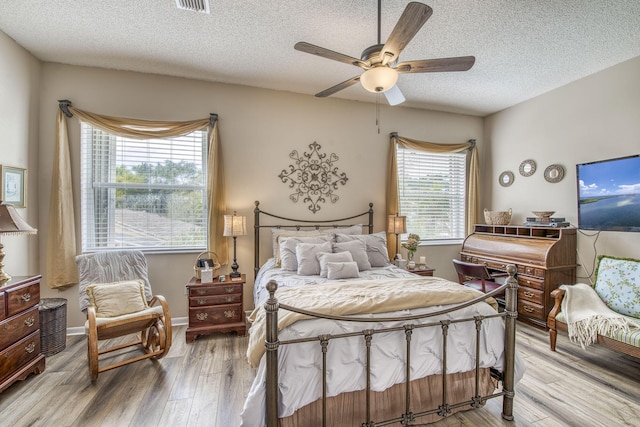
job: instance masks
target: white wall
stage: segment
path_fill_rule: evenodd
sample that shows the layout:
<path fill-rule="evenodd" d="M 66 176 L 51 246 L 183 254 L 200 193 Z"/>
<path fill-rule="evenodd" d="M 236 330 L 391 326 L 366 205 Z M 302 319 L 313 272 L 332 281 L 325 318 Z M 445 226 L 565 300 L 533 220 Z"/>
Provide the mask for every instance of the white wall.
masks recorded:
<path fill-rule="evenodd" d="M 33 118 L 38 116 L 40 88 L 40 63 L 30 54 L 2 32 L 0 32 L 0 92 L 2 96 L 0 103 L 0 164 L 15 167 L 27 169 L 27 208 L 17 208 L 18 213 L 33 227 L 39 228 L 38 211 L 39 207 L 38 190 L 38 122 Z M 10 276 L 25 276 L 39 273 L 38 246 L 39 236 L 2 236 L 2 242 L 5 247 L 4 269 Z"/>
<path fill-rule="evenodd" d="M 58 99 L 69 99 L 76 108 L 104 114 L 145 119 L 176 120 L 207 117 L 211 112 L 219 115 L 227 194 L 227 211 L 247 216 L 250 233 L 253 229 L 254 200 L 260 200 L 262 209 L 289 217 L 323 219 L 342 217 L 367 210 L 369 201 L 374 203 L 376 231 L 384 230 L 386 214 L 384 209 L 389 133 L 395 131 L 412 138 L 447 143 L 459 143 L 475 137 L 482 144 L 483 119 L 476 117 L 403 108 L 381 106 L 379 134 L 376 125 L 375 104 L 318 98 L 298 94 L 153 75 L 47 63 L 43 64 L 40 119 L 40 232 L 41 257 L 44 261 L 55 121 Z M 326 203 L 314 216 L 302 202 L 295 204 L 289 200 L 290 189 L 277 176 L 293 162 L 288 155 L 294 149 L 303 153 L 315 140 L 325 153 L 335 153 L 340 157 L 335 166 L 347 174 L 348 182 L 336 192 L 341 199 L 335 204 Z M 187 305 L 183 286 L 193 274 L 193 265 L 197 254 L 178 255 L 148 255 L 153 291 L 167 296 L 174 318 L 187 316 Z M 439 276 L 455 279 L 450 259 L 457 256 L 459 245 L 420 248 L 417 255 L 425 255 Z M 245 309 L 252 309 L 253 257 L 253 235 L 237 239 L 239 271 L 246 273 L 250 281 L 245 288 Z M 68 326 L 78 326 L 84 321 L 78 310 L 77 287 L 61 292 L 42 287 L 44 296 L 59 296 L 68 298 Z M 76 119 L 68 120 L 71 143 L 72 171 L 77 196 L 79 184 L 79 127 Z M 79 196 L 75 204 L 79 210 Z"/>
<path fill-rule="evenodd" d="M 576 164 L 636 154 L 640 154 L 640 56 L 485 118 L 485 171 L 492 171 L 482 175 L 485 191 L 484 206 L 496 210 L 514 209 L 512 224 L 522 223 L 532 210 L 552 210 L 575 225 L 577 220 Z M 592 272 L 594 255 L 605 254 L 617 256 L 640 258 L 640 233 L 602 232 L 597 238 L 592 230 L 578 234 L 578 261 L 585 267 L 578 270 L 578 277 Z M 558 183 L 549 183 L 543 177 L 544 168 L 552 164 L 560 164 L 567 170 L 564 179 Z M 532 177 L 522 177 L 518 172 L 519 164 L 526 159 L 535 159 L 539 168 Z M 516 180 L 509 188 L 498 185 L 498 175 L 504 171 L 513 171 Z"/>

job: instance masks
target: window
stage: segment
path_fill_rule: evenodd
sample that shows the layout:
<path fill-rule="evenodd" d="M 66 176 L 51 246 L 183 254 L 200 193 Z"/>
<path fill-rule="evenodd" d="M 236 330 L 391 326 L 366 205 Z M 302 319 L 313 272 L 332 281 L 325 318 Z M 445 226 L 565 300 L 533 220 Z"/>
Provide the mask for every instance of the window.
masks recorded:
<path fill-rule="evenodd" d="M 207 134 L 205 130 L 174 138 L 142 140 L 113 135 L 82 122 L 81 127 L 81 193 L 82 251 L 86 252 L 128 247 L 156 251 L 203 250 L 206 246 L 206 158 Z"/>
<path fill-rule="evenodd" d="M 441 243 L 460 243 L 465 236 L 466 176 L 466 153 L 436 153 L 406 149 L 398 145 L 397 153 L 398 186 L 400 205 L 400 212 L 407 217 L 407 230 L 420 236 L 422 242 Z"/>

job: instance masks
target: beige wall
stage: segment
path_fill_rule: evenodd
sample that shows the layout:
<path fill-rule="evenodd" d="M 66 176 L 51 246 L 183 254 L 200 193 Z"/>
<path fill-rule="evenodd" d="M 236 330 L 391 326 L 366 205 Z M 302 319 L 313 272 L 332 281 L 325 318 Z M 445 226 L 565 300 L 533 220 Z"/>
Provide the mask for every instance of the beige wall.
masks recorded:
<path fill-rule="evenodd" d="M 27 208 L 17 208 L 19 214 L 33 227 L 39 228 L 38 169 L 38 126 L 37 119 L 39 106 L 41 65 L 35 58 L 2 32 L 0 32 L 0 93 L 3 97 L 0 101 L 0 164 L 27 169 Z M 38 244 L 41 236 L 6 236 L 2 238 L 6 254 L 4 261 L 6 272 L 13 276 L 21 276 L 39 273 Z"/>
<path fill-rule="evenodd" d="M 385 228 L 384 199 L 389 132 L 395 131 L 413 138 L 449 143 L 463 142 L 475 137 L 482 144 L 483 119 L 478 117 L 383 106 L 380 112 L 380 134 L 377 129 L 375 104 L 328 99 L 283 92 L 144 74 L 46 63 L 42 68 L 40 123 L 40 232 L 41 256 L 44 260 L 51 173 L 55 117 L 59 99 L 70 99 L 77 108 L 111 115 L 149 119 L 179 120 L 207 117 L 210 112 L 219 114 L 226 179 L 228 209 L 248 217 L 249 230 L 252 230 L 254 201 L 260 199 L 262 208 L 273 213 L 302 218 L 329 219 L 366 211 L 369 201 L 374 203 L 376 232 Z M 348 183 L 337 191 L 340 199 L 336 204 L 324 204 L 316 215 L 311 214 L 302 202 L 295 204 L 289 200 L 290 189 L 277 177 L 292 161 L 288 154 L 295 149 L 303 153 L 314 140 L 321 144 L 323 152 L 336 153 L 339 157 L 336 166 L 348 175 Z M 148 255 L 153 291 L 167 296 L 174 317 L 185 317 L 187 313 L 184 285 L 191 276 L 196 253 L 179 255 Z M 443 247 L 426 247 L 419 250 L 442 276 L 455 279 L 450 259 L 457 255 L 458 245 Z M 237 239 L 239 268 L 251 278 L 245 289 L 245 310 L 253 306 L 251 287 L 253 276 L 253 235 Z M 67 297 L 69 326 L 79 326 L 82 321 L 77 302 L 77 286 L 62 292 L 50 290 L 43 285 L 43 296 Z M 71 154 L 77 195 L 79 169 L 78 121 L 70 120 Z M 79 210 L 79 196 L 75 202 Z"/>
<path fill-rule="evenodd" d="M 573 225 L 577 224 L 576 164 L 640 153 L 640 57 L 638 57 L 555 90 L 486 118 L 485 125 L 485 170 L 492 172 L 483 174 L 485 193 L 485 207 L 497 210 L 512 208 L 514 212 L 512 223 L 520 223 L 535 210 L 554 210 L 557 216 L 565 216 Z M 592 272 L 594 255 L 605 254 L 617 256 L 640 258 L 640 233 L 602 232 L 598 238 L 593 231 L 578 234 L 578 261 L 585 267 L 578 270 L 578 277 Z M 544 169 L 551 164 L 562 164 L 567 172 L 560 183 L 546 183 L 543 174 Z M 524 178 L 518 172 L 519 163 L 526 159 L 535 159 L 539 168 L 533 176 Z M 503 171 L 512 171 L 516 177 L 512 186 L 504 188 L 498 184 L 498 176 Z"/>

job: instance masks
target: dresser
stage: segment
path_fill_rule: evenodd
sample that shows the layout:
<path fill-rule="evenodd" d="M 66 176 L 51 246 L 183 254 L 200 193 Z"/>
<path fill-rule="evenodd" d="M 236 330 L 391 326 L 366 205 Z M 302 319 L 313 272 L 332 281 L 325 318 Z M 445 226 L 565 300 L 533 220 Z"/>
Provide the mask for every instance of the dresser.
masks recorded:
<path fill-rule="evenodd" d="M 40 289 L 40 282 L 41 276 L 33 276 L 29 277 L 15 277 L 0 287 L 0 393 L 16 381 L 23 380 L 31 373 L 39 374 L 45 370 L 45 358 L 40 351 L 39 311 Z"/>
<path fill-rule="evenodd" d="M 550 293 L 562 284 L 574 284 L 576 280 L 576 228 L 569 228 L 481 225 L 475 225 L 473 233 L 466 238 L 461 248 L 460 257 L 462 261 L 485 264 L 491 270 L 505 272 L 507 264 L 515 264 L 517 268 L 518 292 L 518 319 L 538 327 L 546 328 L 547 316 L 553 305 Z"/>
<path fill-rule="evenodd" d="M 227 276 L 225 281 L 220 281 L 216 277 L 212 283 L 201 283 L 200 279 L 193 278 L 186 284 L 188 299 L 188 327 L 186 333 L 186 342 L 191 343 L 200 335 L 205 335 L 217 332 L 230 332 L 235 331 L 239 335 L 246 335 L 246 326 L 243 308 L 243 290 L 246 279 L 244 274 L 237 280 L 233 280 Z"/>

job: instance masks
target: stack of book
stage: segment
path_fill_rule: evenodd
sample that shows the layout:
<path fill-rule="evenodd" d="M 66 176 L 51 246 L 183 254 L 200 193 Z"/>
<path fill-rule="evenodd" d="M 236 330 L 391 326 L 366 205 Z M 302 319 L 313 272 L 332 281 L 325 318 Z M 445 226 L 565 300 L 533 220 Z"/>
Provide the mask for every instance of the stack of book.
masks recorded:
<path fill-rule="evenodd" d="M 570 223 L 566 221 L 565 217 L 527 217 L 523 225 L 526 226 L 534 226 L 555 227 L 566 227 L 570 226 Z"/>

